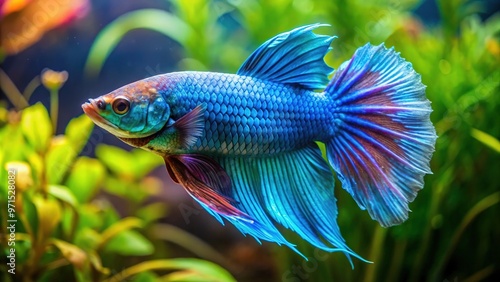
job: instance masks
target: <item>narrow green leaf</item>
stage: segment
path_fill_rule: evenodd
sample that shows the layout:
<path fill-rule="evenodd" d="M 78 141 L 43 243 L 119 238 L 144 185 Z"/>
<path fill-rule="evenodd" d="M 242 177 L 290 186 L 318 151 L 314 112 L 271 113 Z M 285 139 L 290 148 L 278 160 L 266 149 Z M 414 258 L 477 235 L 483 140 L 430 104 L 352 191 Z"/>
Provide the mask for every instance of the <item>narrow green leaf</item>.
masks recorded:
<path fill-rule="evenodd" d="M 151 229 L 151 233 L 154 238 L 164 240 L 178 245 L 190 251 L 197 256 L 201 258 L 208 259 L 215 262 L 226 266 L 228 262 L 224 256 L 211 246 L 199 238 L 180 228 L 172 225 L 167 224 L 157 223 Z"/>
<path fill-rule="evenodd" d="M 107 282 L 116 281 L 117 278 L 126 279 L 142 272 L 154 270 L 180 270 L 186 272 L 191 272 L 194 274 L 190 277 L 196 278 L 193 280 L 197 281 L 204 280 L 202 281 L 223 282 L 232 282 L 236 281 L 228 271 L 215 264 L 214 263 L 198 259 L 178 258 L 179 259 L 157 260 L 143 262 L 128 268 L 104 281 Z"/>
<path fill-rule="evenodd" d="M 166 275 L 162 277 L 162 281 L 175 282 L 181 282 L 185 281 L 196 282 L 205 282 L 210 278 L 200 273 L 189 270 L 182 270 L 180 271 L 176 271 Z M 214 280 L 210 280 L 208 281 L 212 281 Z"/>
<path fill-rule="evenodd" d="M 106 275 L 109 274 L 109 269 L 102 266 L 102 262 L 100 257 L 98 253 L 93 250 L 89 250 L 88 253 L 89 258 L 90 262 L 94 268 L 95 269 L 101 273 L 106 274 Z"/>
<path fill-rule="evenodd" d="M 492 149 L 498 153 L 500 153 L 500 141 L 494 137 L 484 132 L 477 129 L 472 129 L 471 134 L 473 137 L 479 141 Z"/>
<path fill-rule="evenodd" d="M 107 244 L 109 240 L 110 240 L 121 233 L 130 229 L 135 228 L 142 227 L 142 222 L 139 218 L 127 217 L 129 218 L 124 218 L 121 220 L 115 223 L 108 228 L 102 233 L 102 237 L 101 246 L 103 246 Z"/>
<path fill-rule="evenodd" d="M 134 277 L 133 278 L 131 281 L 134 282 L 153 282 L 162 281 L 158 279 L 159 277 L 154 272 L 146 271 L 148 272 L 144 272 L 140 273 Z"/>
<path fill-rule="evenodd" d="M 49 188 L 48 193 L 51 195 L 75 208 L 79 205 L 78 201 L 69 188 L 65 186 L 59 185 L 49 185 Z"/>
<path fill-rule="evenodd" d="M 104 249 L 105 251 L 112 252 L 122 255 L 129 256 L 140 256 L 149 255 L 154 252 L 154 247 L 150 241 L 142 235 L 136 231 L 130 230 L 125 230 L 113 236 L 106 245 Z"/>
<path fill-rule="evenodd" d="M 29 144 L 38 152 L 45 152 L 49 144 L 50 139 L 52 135 L 52 127 L 50 118 L 46 109 L 41 102 L 27 108 L 22 111 L 21 127 L 24 134 Z"/>
<path fill-rule="evenodd" d="M 81 270 L 88 259 L 88 258 L 85 252 L 77 246 L 67 242 L 57 239 L 53 238 L 55 239 L 52 239 L 52 244 L 58 248 L 61 252 L 64 257 L 73 265 L 77 268 Z"/>
<path fill-rule="evenodd" d="M 105 61 L 116 46 L 128 32 L 137 29 L 147 29 L 156 31 L 169 37 L 183 45 L 186 40 L 193 31 L 186 23 L 174 15 L 168 12 L 156 9 L 143 9 L 127 13 L 119 17 L 109 24 L 99 33 L 90 50 L 85 67 L 85 73 L 88 75 L 97 75 L 100 71 Z"/>

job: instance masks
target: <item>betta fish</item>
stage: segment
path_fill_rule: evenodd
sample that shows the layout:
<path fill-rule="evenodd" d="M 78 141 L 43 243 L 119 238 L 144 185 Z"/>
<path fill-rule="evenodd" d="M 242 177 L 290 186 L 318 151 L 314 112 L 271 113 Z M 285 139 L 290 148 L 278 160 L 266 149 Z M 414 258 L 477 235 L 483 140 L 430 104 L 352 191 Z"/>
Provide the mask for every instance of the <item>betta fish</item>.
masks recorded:
<path fill-rule="evenodd" d="M 268 241 L 284 245 L 301 254 L 280 232 L 279 225 L 292 230 L 315 247 L 328 252 L 342 251 L 349 259 L 351 255 L 364 260 L 346 245 L 338 227 L 333 169 L 345 190 L 351 194 L 361 209 L 366 209 L 371 217 L 385 227 L 400 224 L 408 218 L 409 205 L 423 186 L 423 175 L 431 173 L 429 165 L 436 139 L 435 130 L 430 120 L 431 107 L 419 74 L 392 48 L 368 44 L 356 50 L 352 58 L 335 71 L 323 61 L 335 36 L 317 35 L 312 30 L 323 25 L 314 23 L 278 35 L 265 42 L 250 55 L 235 74 L 188 71 L 161 74 L 132 83 L 83 104 L 83 110 L 96 124 L 128 144 L 163 156 L 169 176 L 220 223 L 230 222 L 242 233 L 251 235 L 258 241 Z M 324 159 L 317 142 L 325 144 L 326 155 Z"/>

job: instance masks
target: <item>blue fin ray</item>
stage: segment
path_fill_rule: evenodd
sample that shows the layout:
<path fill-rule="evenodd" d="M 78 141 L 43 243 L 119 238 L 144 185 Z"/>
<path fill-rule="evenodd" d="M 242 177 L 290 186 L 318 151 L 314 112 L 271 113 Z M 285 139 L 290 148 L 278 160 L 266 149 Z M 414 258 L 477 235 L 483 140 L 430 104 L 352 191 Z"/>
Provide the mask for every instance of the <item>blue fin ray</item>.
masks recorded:
<path fill-rule="evenodd" d="M 408 204 L 415 199 L 417 193 L 423 186 L 423 176 L 430 173 L 429 162 L 433 152 L 436 138 L 435 130 L 430 121 L 429 116 L 431 112 L 430 103 L 425 96 L 425 87 L 411 65 L 403 59 L 392 49 L 386 49 L 383 45 L 375 46 L 368 44 L 358 49 L 351 60 L 341 65 L 325 90 L 333 104 L 334 125 L 331 139 L 327 143 L 327 155 L 331 166 L 335 169 L 343 186 L 353 197 L 361 208 L 368 210 L 369 214 L 383 226 L 389 226 L 401 223 L 408 218 Z"/>
<path fill-rule="evenodd" d="M 250 215 L 255 219 L 255 223 L 249 224 L 236 218 L 227 218 L 233 224 L 243 233 L 251 235 L 260 242 L 259 239 L 285 245 L 302 255 L 293 245 L 285 239 L 276 227 L 262 205 L 263 197 L 262 192 L 260 188 L 259 177 L 254 160 L 250 159 L 225 157 L 219 157 L 215 159 L 225 170 L 231 179 L 233 187 L 231 196 L 238 202 L 238 208 Z"/>
<path fill-rule="evenodd" d="M 310 146 L 296 151 L 278 155 L 273 157 L 250 158 L 218 157 L 217 160 L 226 171 L 233 181 L 233 192 L 231 196 L 238 202 L 237 208 L 251 216 L 267 230 L 273 237 L 262 237 L 259 230 L 245 229 L 245 232 L 257 238 L 286 245 L 298 252 L 293 246 L 285 240 L 276 228 L 275 223 L 279 223 L 285 227 L 297 232 L 300 236 L 316 247 L 329 252 L 339 251 L 344 252 L 351 262 L 350 255 L 363 259 L 349 248 L 342 237 L 336 221 L 337 214 L 336 201 L 333 193 L 334 183 L 333 176 L 317 145 L 313 142 Z M 232 221 L 238 228 L 243 223 Z"/>
<path fill-rule="evenodd" d="M 297 28 L 291 31 L 279 34 L 264 43 L 259 47 L 250 55 L 237 72 L 240 75 L 249 76 L 278 83 L 293 84 L 299 85 L 307 89 L 322 89 L 328 82 L 328 75 L 334 70 L 326 64 L 323 59 L 325 55 L 331 48 L 329 47 L 331 42 L 335 37 L 314 34 L 312 30 L 318 27 L 326 25 L 318 24 L 314 24 Z"/>
<path fill-rule="evenodd" d="M 217 219 L 220 223 L 224 224 L 223 218 L 231 223 L 244 234 L 250 234 L 259 242 L 263 240 L 285 245 L 300 254 L 294 245 L 287 241 L 273 224 L 261 204 L 262 195 L 257 188 L 259 184 L 258 179 L 251 168 L 238 164 L 245 160 L 239 159 L 231 159 L 226 162 L 222 159 L 220 163 L 208 156 L 192 154 L 188 155 L 173 155 L 165 157 L 165 162 L 169 173 L 174 180 L 183 186 L 190 196 L 200 204 L 206 211 Z M 221 165 L 222 163 L 226 169 L 224 169 Z"/>
<path fill-rule="evenodd" d="M 258 242 L 268 241 L 287 246 L 299 254 L 303 256 L 281 233 L 277 227 L 278 223 L 294 231 L 317 248 L 330 252 L 343 252 L 352 264 L 351 255 L 365 261 L 347 246 L 336 223 L 337 213 L 336 200 L 333 193 L 334 183 L 333 176 L 317 145 L 312 144 L 302 149 L 269 157 L 253 157 L 253 158 L 218 156 L 211 158 L 199 155 L 183 155 L 166 157 L 166 162 L 170 172 L 198 203 L 221 223 L 225 219 L 234 225 L 240 232 L 253 236 Z M 227 179 L 231 181 L 230 188 Z"/>

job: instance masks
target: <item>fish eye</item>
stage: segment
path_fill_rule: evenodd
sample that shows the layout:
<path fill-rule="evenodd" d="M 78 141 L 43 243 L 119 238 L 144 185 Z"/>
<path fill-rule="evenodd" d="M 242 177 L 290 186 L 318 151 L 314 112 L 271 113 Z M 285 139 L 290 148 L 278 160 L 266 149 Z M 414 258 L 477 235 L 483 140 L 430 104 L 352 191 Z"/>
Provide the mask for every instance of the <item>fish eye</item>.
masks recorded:
<path fill-rule="evenodd" d="M 117 97 L 119 98 L 114 99 L 112 103 L 112 107 L 113 111 L 117 114 L 122 115 L 128 112 L 130 108 L 130 103 L 127 99 L 122 97 Z"/>

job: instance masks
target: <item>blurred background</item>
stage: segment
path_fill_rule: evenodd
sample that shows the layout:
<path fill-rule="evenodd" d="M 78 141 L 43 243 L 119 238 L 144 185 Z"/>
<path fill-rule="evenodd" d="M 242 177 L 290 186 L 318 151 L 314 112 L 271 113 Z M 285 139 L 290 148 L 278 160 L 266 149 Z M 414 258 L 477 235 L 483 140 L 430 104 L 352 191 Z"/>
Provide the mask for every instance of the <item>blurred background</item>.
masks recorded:
<path fill-rule="evenodd" d="M 1 281 L 115 281 L 472 281 L 500 281 L 500 121 L 500 1 L 428 0 L 341 0 L 337 1 L 299 0 L 258 1 L 254 0 L 148 0 L 144 1 L 94 0 L 1 0 L 0 5 L 0 145 L 0 218 L 2 253 L 0 268 Z M 246 238 L 230 225 L 222 226 L 193 202 L 183 189 L 172 182 L 165 171 L 162 159 L 152 154 L 128 147 L 113 136 L 94 126 L 82 113 L 81 104 L 91 97 L 97 97 L 131 82 L 161 73 L 185 70 L 205 70 L 234 73 L 249 54 L 269 37 L 302 25 L 316 22 L 327 23 L 332 26 L 319 28 L 316 33 L 338 35 L 325 59 L 334 69 L 350 58 L 356 49 L 368 42 L 395 47 L 421 75 L 434 111 L 431 116 L 439 137 L 431 164 L 433 174 L 425 177 L 426 185 L 412 205 L 409 220 L 400 226 L 384 229 L 370 218 L 337 183 L 335 191 L 339 208 L 338 223 L 349 247 L 374 264 L 354 260 L 354 271 L 343 254 L 327 253 L 315 249 L 290 232 L 284 232 L 310 260 L 305 260 L 287 248 Z M 5 233 L 7 218 L 16 218 L 16 276 L 9 275 L 9 234 Z M 7 208 L 9 173 L 17 170 L 14 216 Z"/>

